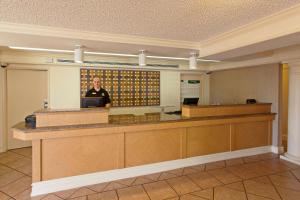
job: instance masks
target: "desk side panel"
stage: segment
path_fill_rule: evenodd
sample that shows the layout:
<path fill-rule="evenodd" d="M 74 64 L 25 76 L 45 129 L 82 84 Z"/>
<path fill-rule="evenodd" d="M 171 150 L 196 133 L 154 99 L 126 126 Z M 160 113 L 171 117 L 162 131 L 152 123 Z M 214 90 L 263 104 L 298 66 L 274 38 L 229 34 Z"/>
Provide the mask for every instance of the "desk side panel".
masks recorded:
<path fill-rule="evenodd" d="M 223 125 L 207 126 L 195 127 L 187 128 L 187 157 L 191 157 L 204 155 L 222 152 L 225 152 L 230 151 L 230 128 L 229 124 L 225 124 Z"/>
<path fill-rule="evenodd" d="M 185 133 L 185 128 L 179 128 L 175 129 L 166 129 L 150 131 L 146 131 L 132 132 L 125 133 L 125 167 L 128 167 L 140 165 L 160 162 L 179 159 L 185 158 L 185 150 L 186 146 Z"/>
<path fill-rule="evenodd" d="M 270 145 L 271 137 L 271 133 L 272 131 L 270 127 L 270 121 L 256 121 L 258 122 L 253 122 L 243 123 L 233 124 L 233 132 L 232 143 L 233 145 L 232 150 L 237 150 L 251 148 Z"/>
<path fill-rule="evenodd" d="M 47 180 L 64 177 L 84 174 L 115 169 L 124 167 L 124 133 L 120 133 L 116 134 L 112 134 L 78 137 L 74 137 L 42 140 L 42 181 Z"/>

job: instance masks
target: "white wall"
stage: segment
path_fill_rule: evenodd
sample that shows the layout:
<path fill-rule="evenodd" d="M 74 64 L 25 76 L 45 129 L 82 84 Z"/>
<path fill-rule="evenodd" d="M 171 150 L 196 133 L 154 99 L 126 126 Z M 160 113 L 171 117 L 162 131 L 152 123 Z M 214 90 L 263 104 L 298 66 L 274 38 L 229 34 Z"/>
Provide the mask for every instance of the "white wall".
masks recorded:
<path fill-rule="evenodd" d="M 260 66 L 244 68 L 227 70 L 221 71 L 217 71 L 213 72 L 210 76 L 210 102 L 213 103 L 228 104 L 241 103 L 245 103 L 246 99 L 250 98 L 254 98 L 259 102 L 263 102 L 272 103 L 272 112 L 279 114 L 279 64 L 269 64 Z M 278 145 L 278 116 L 277 114 L 273 124 L 273 145 Z"/>
<path fill-rule="evenodd" d="M 75 66 L 71 67 L 68 67 L 60 66 L 58 67 L 51 67 L 49 70 L 49 107 L 53 109 L 79 108 L 80 108 L 80 68 Z"/>
<path fill-rule="evenodd" d="M 172 71 L 161 71 L 160 78 L 160 102 L 161 106 L 173 106 L 164 110 L 166 111 L 172 111 L 179 110 L 180 108 L 180 72 Z"/>

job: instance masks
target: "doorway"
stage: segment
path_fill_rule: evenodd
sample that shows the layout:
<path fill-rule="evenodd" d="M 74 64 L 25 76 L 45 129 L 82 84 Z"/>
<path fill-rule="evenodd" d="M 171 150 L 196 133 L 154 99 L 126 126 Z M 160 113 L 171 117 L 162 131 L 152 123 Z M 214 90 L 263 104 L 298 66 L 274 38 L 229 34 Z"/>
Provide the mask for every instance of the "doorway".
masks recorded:
<path fill-rule="evenodd" d="M 23 122 L 26 116 L 32 114 L 33 112 L 42 108 L 44 99 L 48 99 L 48 72 L 45 70 L 23 69 L 9 69 L 8 67 L 7 72 L 7 128 L 7 145 L 8 149 L 12 149 L 26 147 L 31 146 L 31 141 L 23 141 L 14 139 L 12 134 L 11 127 L 19 122 Z"/>

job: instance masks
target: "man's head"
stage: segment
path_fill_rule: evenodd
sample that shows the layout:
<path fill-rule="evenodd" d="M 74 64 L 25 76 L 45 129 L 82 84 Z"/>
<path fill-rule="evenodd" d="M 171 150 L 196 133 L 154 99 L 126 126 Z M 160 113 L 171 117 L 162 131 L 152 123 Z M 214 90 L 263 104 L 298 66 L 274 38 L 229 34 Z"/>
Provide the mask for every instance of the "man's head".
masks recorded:
<path fill-rule="evenodd" d="M 100 84 L 100 77 L 96 76 L 93 78 L 93 87 L 96 89 L 100 89 L 101 85 Z"/>

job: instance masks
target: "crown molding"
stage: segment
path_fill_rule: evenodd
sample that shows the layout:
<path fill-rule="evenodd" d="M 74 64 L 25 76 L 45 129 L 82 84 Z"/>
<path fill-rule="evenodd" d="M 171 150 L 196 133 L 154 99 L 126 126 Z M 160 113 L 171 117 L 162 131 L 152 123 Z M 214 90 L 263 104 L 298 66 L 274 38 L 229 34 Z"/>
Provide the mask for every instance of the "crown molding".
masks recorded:
<path fill-rule="evenodd" d="M 157 38 L 137 36 L 121 34 L 114 34 L 98 32 L 84 31 L 62 28 L 44 26 L 25 24 L 16 23 L 0 22 L 0 32 L 6 33 L 10 33 L 31 35 L 42 36 L 55 37 L 69 39 L 89 40 L 105 42 L 121 43 L 128 44 L 143 45 L 156 46 L 176 48 L 193 49 L 199 50 L 200 43 L 189 41 L 173 40 Z"/>
<path fill-rule="evenodd" d="M 263 18 L 251 23 L 245 25 L 207 40 L 201 42 L 201 44 L 199 47 L 201 53 L 201 57 L 205 57 L 250 45 L 288 35 L 295 33 L 300 32 L 300 28 L 299 24 L 300 18 L 300 5 L 297 5 L 279 12 L 267 17 Z"/>

